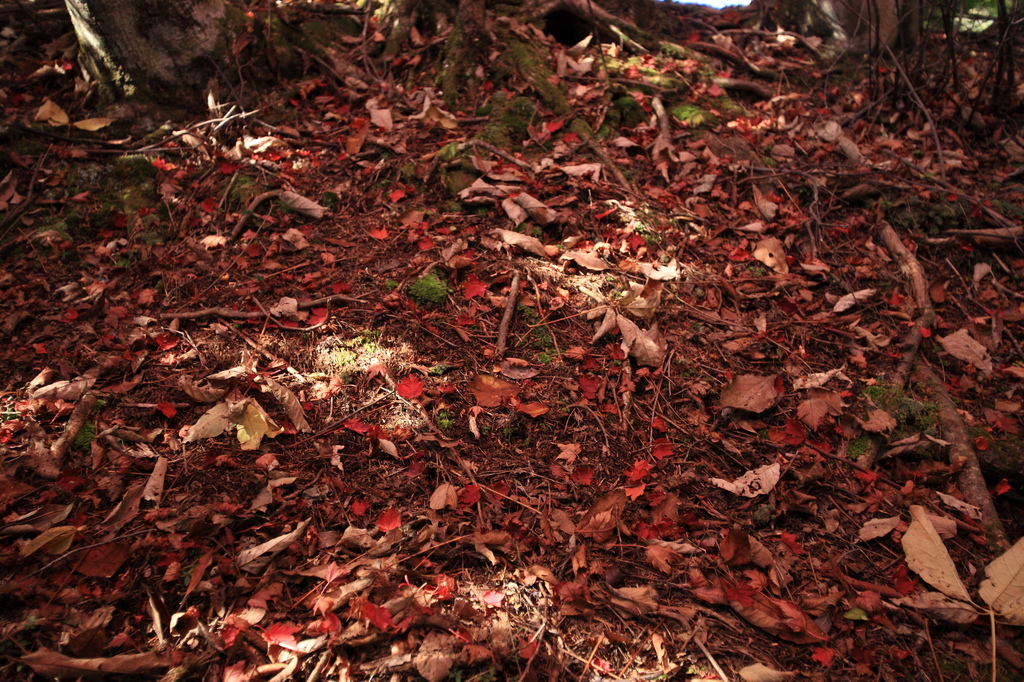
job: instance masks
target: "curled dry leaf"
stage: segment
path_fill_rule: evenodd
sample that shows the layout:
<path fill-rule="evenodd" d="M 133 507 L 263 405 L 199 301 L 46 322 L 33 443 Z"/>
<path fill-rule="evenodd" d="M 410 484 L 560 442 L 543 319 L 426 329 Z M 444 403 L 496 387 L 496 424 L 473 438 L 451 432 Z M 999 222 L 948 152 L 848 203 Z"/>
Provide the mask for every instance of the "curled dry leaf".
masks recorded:
<path fill-rule="evenodd" d="M 560 260 L 565 261 L 572 261 L 580 266 L 593 271 L 604 271 L 611 267 L 602 259 L 595 255 L 578 250 L 570 250 L 565 252 L 560 256 Z"/>
<path fill-rule="evenodd" d="M 785 672 L 776 670 L 759 663 L 751 665 L 746 666 L 739 671 L 740 677 L 746 682 L 782 682 L 791 679 L 798 674 L 794 672 Z"/>
<path fill-rule="evenodd" d="M 986 578 L 978 589 L 982 599 L 1012 625 L 1024 626 L 1024 537 L 1003 554 L 985 567 Z"/>
<path fill-rule="evenodd" d="M 865 289 L 842 296 L 835 302 L 832 312 L 838 314 L 850 309 L 859 304 L 867 302 L 873 298 L 877 293 L 877 289 Z"/>
<path fill-rule="evenodd" d="M 781 474 L 781 467 L 779 463 L 773 463 L 747 472 L 741 477 L 732 482 L 718 478 L 712 478 L 711 482 L 723 489 L 745 497 L 755 497 L 759 495 L 768 493 L 776 486 Z"/>
<path fill-rule="evenodd" d="M 920 610 L 934 618 L 958 624 L 969 624 L 975 622 L 978 618 L 979 614 L 973 607 L 960 601 L 952 599 L 938 592 L 926 591 L 893 600 L 894 604 Z"/>
<path fill-rule="evenodd" d="M 105 679 L 115 675 L 127 675 L 142 676 L 159 669 L 167 668 L 170 664 L 170 655 L 154 652 L 147 652 L 139 654 L 122 654 L 107 658 L 73 658 L 45 648 L 41 648 L 17 660 L 29 666 L 38 675 L 54 679 L 78 679 L 82 678 Z"/>
<path fill-rule="evenodd" d="M 582 535 L 593 538 L 595 541 L 602 542 L 610 538 L 615 531 L 627 504 L 627 496 L 623 490 L 617 489 L 605 494 L 584 514 L 576 525 L 576 532 Z"/>
<path fill-rule="evenodd" d="M 547 258 L 547 253 L 543 245 L 537 238 L 509 230 L 499 229 L 491 230 L 491 235 L 496 237 L 505 243 L 511 245 L 516 246 L 528 252 L 543 258 Z"/>
<path fill-rule="evenodd" d="M 482 407 L 497 407 L 520 391 L 520 386 L 493 375 L 479 374 L 469 382 L 468 387 L 476 399 L 478 405 Z"/>
<path fill-rule="evenodd" d="M 900 517 L 897 516 L 893 517 L 872 519 L 863 524 L 858 534 L 859 539 L 863 541 L 867 541 L 888 535 L 900 525 L 901 521 Z"/>
<path fill-rule="evenodd" d="M 326 214 L 327 209 L 319 204 L 294 192 L 288 191 L 282 191 L 279 198 L 291 209 L 300 214 L 313 219 L 320 219 Z"/>

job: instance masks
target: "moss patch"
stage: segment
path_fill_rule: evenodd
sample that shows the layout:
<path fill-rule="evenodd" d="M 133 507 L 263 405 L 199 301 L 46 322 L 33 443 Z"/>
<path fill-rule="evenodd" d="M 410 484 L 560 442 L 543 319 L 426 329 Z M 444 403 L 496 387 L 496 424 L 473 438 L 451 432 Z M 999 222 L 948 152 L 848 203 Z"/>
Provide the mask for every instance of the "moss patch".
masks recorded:
<path fill-rule="evenodd" d="M 425 307 L 436 307 L 445 303 L 451 291 L 446 281 L 435 272 L 432 271 L 409 286 L 407 290 L 408 295 L 418 304 Z"/>

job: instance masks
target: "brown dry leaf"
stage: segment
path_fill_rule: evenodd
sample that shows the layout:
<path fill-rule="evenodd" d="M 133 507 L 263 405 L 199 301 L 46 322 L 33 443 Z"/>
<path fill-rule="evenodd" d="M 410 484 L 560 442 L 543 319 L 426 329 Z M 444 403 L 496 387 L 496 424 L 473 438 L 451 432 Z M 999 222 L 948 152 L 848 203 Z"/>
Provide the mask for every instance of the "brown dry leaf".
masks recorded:
<path fill-rule="evenodd" d="M 902 537 L 902 544 L 906 557 L 908 567 L 915 572 L 930 585 L 946 595 L 965 602 L 970 602 L 970 595 L 959 577 L 954 563 L 941 539 L 932 524 L 925 509 L 918 505 L 912 505 L 910 509 L 912 520 L 908 529 Z"/>
<path fill-rule="evenodd" d="M 862 420 L 855 418 L 859 425 L 866 431 L 873 433 L 887 433 L 895 429 L 897 423 L 894 417 L 884 410 L 880 409 L 868 409 L 868 420 Z"/>
<path fill-rule="evenodd" d="M 653 587 L 647 585 L 635 587 L 625 587 L 617 589 L 610 589 L 609 601 L 623 617 L 630 617 L 648 614 L 658 609 L 657 594 Z"/>
<path fill-rule="evenodd" d="M 729 530 L 719 545 L 719 553 L 720 557 L 725 564 L 732 567 L 741 566 L 751 561 L 750 539 L 746 532 L 738 530 Z"/>
<path fill-rule="evenodd" d="M 850 309 L 861 303 L 865 303 L 874 297 L 877 293 L 877 289 L 863 289 L 843 296 L 835 302 L 832 312 L 838 314 Z"/>
<path fill-rule="evenodd" d="M 971 364 L 980 370 L 983 376 L 989 376 L 993 371 L 993 364 L 988 350 L 971 336 L 967 329 L 962 328 L 955 333 L 942 337 L 938 337 L 938 341 L 946 352 L 960 360 Z"/>
<path fill-rule="evenodd" d="M 435 490 L 431 496 L 429 502 L 430 509 L 439 510 L 447 507 L 451 509 L 456 508 L 458 501 L 457 492 L 457 488 L 453 485 L 449 483 L 441 483 Z"/>
<path fill-rule="evenodd" d="M 511 379 L 515 379 L 520 380 L 532 378 L 540 373 L 540 369 L 534 367 L 524 360 L 516 358 L 505 358 L 500 365 L 500 370 L 503 375 Z"/>
<path fill-rule="evenodd" d="M 75 566 L 74 570 L 84 575 L 91 577 L 110 578 L 117 574 L 124 562 L 132 553 L 131 545 L 127 543 L 114 542 L 96 547 L 88 551 Z"/>
<path fill-rule="evenodd" d="M 739 615 L 752 624 L 782 639 L 796 643 L 821 643 L 828 640 L 828 636 L 796 605 L 786 600 L 770 598 L 762 593 L 756 593 L 748 600 L 740 601 L 730 598 L 729 604 Z"/>
<path fill-rule="evenodd" d="M 489 560 L 492 565 L 497 564 L 497 558 L 491 549 L 494 549 L 506 553 L 510 553 L 512 546 L 512 538 L 509 533 L 502 531 L 489 531 L 484 533 L 474 533 L 472 537 L 472 542 L 477 552 Z"/>
<path fill-rule="evenodd" d="M 543 258 L 547 258 L 547 253 L 543 245 L 537 238 L 509 230 L 499 229 L 494 229 L 490 234 L 498 238 L 505 243 L 510 245 L 517 246 L 523 250 Z"/>
<path fill-rule="evenodd" d="M 447 677 L 453 663 L 453 655 L 457 647 L 455 638 L 447 633 L 430 632 L 425 637 L 413 659 L 417 671 L 429 682 L 439 682 Z"/>
<path fill-rule="evenodd" d="M 519 393 L 520 386 L 496 376 L 484 374 L 476 375 L 468 384 L 468 387 L 481 407 L 498 407 L 509 398 Z"/>
<path fill-rule="evenodd" d="M 100 117 L 95 117 L 74 122 L 72 124 L 75 128 L 91 132 L 94 132 L 108 126 L 117 119 Z"/>
<path fill-rule="evenodd" d="M 769 237 L 761 240 L 757 245 L 752 253 L 754 258 L 771 268 L 777 273 L 784 274 L 789 272 L 789 268 L 786 260 L 785 250 L 781 240 L 775 237 Z"/>
<path fill-rule="evenodd" d="M 27 557 L 40 550 L 52 555 L 64 553 L 70 547 L 78 528 L 70 525 L 54 526 L 46 530 L 23 546 L 20 553 L 22 557 Z"/>
<path fill-rule="evenodd" d="M 540 226 L 545 226 L 554 222 L 558 216 L 557 212 L 534 197 L 524 192 L 521 192 L 512 198 L 521 207 L 526 210 L 532 220 Z"/>
<path fill-rule="evenodd" d="M 516 406 L 517 411 L 524 413 L 533 418 L 537 418 L 546 414 L 550 411 L 550 407 L 538 401 L 527 403 L 522 403 Z"/>
<path fill-rule="evenodd" d="M 105 679 L 113 675 L 143 675 L 169 666 L 170 660 L 167 655 L 155 652 L 149 652 L 138 654 L 124 654 L 106 658 L 72 658 L 45 648 L 41 648 L 17 660 L 28 665 L 37 674 L 44 677 L 62 679 L 75 679 L 82 678 Z"/>
<path fill-rule="evenodd" d="M 1013 625 L 1024 626 L 1024 537 L 1003 554 L 985 567 L 986 578 L 979 587 L 979 593 L 986 603 Z"/>
<path fill-rule="evenodd" d="M 240 569 L 252 574 L 261 572 L 277 554 L 302 537 L 311 520 L 307 519 L 302 522 L 291 532 L 268 541 L 239 553 L 236 559 L 236 563 Z"/>
<path fill-rule="evenodd" d="M 314 219 L 320 219 L 327 213 L 327 209 L 316 202 L 306 198 L 294 192 L 288 191 L 282 191 L 279 198 L 292 210 L 304 216 Z"/>
<path fill-rule="evenodd" d="M 565 252 L 560 256 L 560 260 L 565 261 L 572 261 L 580 266 L 593 271 L 604 271 L 611 267 L 602 259 L 595 255 L 578 250 L 570 250 Z"/>
<path fill-rule="evenodd" d="M 798 405 L 797 414 L 800 420 L 813 431 L 817 431 L 826 416 L 841 416 L 844 404 L 838 393 L 825 389 L 813 388 L 808 391 L 807 398 Z"/>
<path fill-rule="evenodd" d="M 748 472 L 733 482 L 718 478 L 712 478 L 711 482 L 721 488 L 745 497 L 755 497 L 759 495 L 769 493 L 777 483 L 781 474 L 781 467 L 779 463 L 773 463 Z"/>
<path fill-rule="evenodd" d="M 616 315 L 617 323 L 623 338 L 621 346 L 625 353 L 634 357 L 639 365 L 654 367 L 660 367 L 664 359 L 667 346 L 665 339 L 660 335 L 656 324 L 646 331 L 641 329 L 634 323 L 622 315 Z"/>
<path fill-rule="evenodd" d="M 312 430 L 305 417 L 303 408 L 300 402 L 293 392 L 270 377 L 264 377 L 265 384 L 270 393 L 274 396 L 284 409 L 286 414 L 296 430 L 302 433 L 307 433 L 313 431 Z"/>
<path fill-rule="evenodd" d="M 774 406 L 781 396 L 780 392 L 776 388 L 776 377 L 747 374 L 736 376 L 722 391 L 719 398 L 719 406 L 724 407 L 729 407 L 755 413 L 761 413 Z"/>
<path fill-rule="evenodd" d="M 886 536 L 900 525 L 901 521 L 900 517 L 896 516 L 895 517 L 871 519 L 864 524 L 858 533 L 859 540 L 867 541 L 881 537 Z"/>
<path fill-rule="evenodd" d="M 740 677 L 746 682 L 783 682 L 796 676 L 796 672 L 785 672 L 772 669 L 760 663 L 757 663 L 752 665 L 746 666 L 739 671 Z"/>
<path fill-rule="evenodd" d="M 576 525 L 576 532 L 585 536 L 590 537 L 599 542 L 603 542 L 611 537 L 618 525 L 622 512 L 626 509 L 627 497 L 624 491 L 620 489 L 616 489 L 607 493 L 595 502 L 593 506 L 584 514 Z"/>
<path fill-rule="evenodd" d="M 974 608 L 964 602 L 952 599 L 938 592 L 926 591 L 893 600 L 894 604 L 921 610 L 931 617 L 949 622 L 960 624 L 969 624 L 975 622 L 978 618 L 979 614 Z"/>
<path fill-rule="evenodd" d="M 673 571 L 673 565 L 682 560 L 682 556 L 668 547 L 651 544 L 646 547 L 646 553 L 647 561 L 654 567 L 666 574 L 671 574 Z"/>
<path fill-rule="evenodd" d="M 37 122 L 44 121 L 50 125 L 55 127 L 67 125 L 69 122 L 69 118 L 65 111 L 58 105 L 46 97 L 43 103 L 35 113 L 33 120 Z"/>

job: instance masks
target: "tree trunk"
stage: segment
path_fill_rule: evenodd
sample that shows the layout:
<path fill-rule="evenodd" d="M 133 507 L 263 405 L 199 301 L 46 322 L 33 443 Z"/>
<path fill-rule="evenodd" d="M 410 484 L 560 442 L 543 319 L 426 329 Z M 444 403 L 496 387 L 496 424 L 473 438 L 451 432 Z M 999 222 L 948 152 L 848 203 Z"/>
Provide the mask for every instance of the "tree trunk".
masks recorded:
<path fill-rule="evenodd" d="M 883 53 L 887 47 L 913 47 L 918 40 L 920 19 L 920 0 L 781 0 L 776 7 L 777 17 L 781 25 L 806 35 L 810 35 L 833 39 L 842 50 L 857 53 Z"/>
<path fill-rule="evenodd" d="M 204 107 L 210 80 L 218 75 L 217 56 L 225 53 L 227 45 L 225 38 L 225 6 L 222 0 L 66 0 L 86 68 L 98 84 L 105 99 L 112 101 L 127 96 L 198 111 Z"/>

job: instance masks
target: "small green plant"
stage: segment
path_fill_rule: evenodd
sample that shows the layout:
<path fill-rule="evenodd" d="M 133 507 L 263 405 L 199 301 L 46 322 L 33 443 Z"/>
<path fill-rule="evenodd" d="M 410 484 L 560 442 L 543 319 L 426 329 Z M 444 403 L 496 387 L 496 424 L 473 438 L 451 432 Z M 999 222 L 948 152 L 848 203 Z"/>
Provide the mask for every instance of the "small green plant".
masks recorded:
<path fill-rule="evenodd" d="M 432 376 L 442 376 L 452 369 L 451 365 L 447 363 L 439 363 L 430 368 L 429 375 Z"/>
<path fill-rule="evenodd" d="M 454 427 L 455 421 L 451 413 L 446 410 L 439 410 L 436 415 L 436 422 L 438 427 L 443 430 L 448 430 Z"/>
<path fill-rule="evenodd" d="M 555 354 L 547 352 L 543 352 L 537 355 L 537 361 L 543 364 L 548 364 L 552 363 L 555 359 Z"/>
<path fill-rule="evenodd" d="M 387 279 L 384 284 L 385 288 L 392 291 L 398 287 L 398 282 L 393 279 Z"/>
<path fill-rule="evenodd" d="M 407 290 L 408 294 L 417 304 L 427 307 L 436 307 L 442 305 L 450 294 L 451 290 L 446 281 L 432 270 L 409 286 Z"/>
<path fill-rule="evenodd" d="M 776 511 L 774 505 L 768 504 L 761 504 L 755 511 L 752 517 L 752 520 L 755 526 L 761 528 L 769 525 L 774 520 Z"/>

